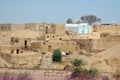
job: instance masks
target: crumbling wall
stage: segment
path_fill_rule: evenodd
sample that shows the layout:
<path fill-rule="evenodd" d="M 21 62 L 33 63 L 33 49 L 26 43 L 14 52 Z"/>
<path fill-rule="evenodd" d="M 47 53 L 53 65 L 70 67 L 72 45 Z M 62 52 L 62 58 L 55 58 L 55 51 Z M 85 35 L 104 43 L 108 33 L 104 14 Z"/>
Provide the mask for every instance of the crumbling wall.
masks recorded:
<path fill-rule="evenodd" d="M 120 25 L 118 24 L 105 24 L 101 25 L 94 25 L 93 28 L 93 32 L 105 33 L 114 34 L 119 34 L 120 32 Z"/>
<path fill-rule="evenodd" d="M 11 24 L 0 24 L 0 31 L 11 31 Z"/>
<path fill-rule="evenodd" d="M 0 31 L 6 32 L 7 31 L 12 31 L 24 29 L 25 25 L 23 24 L 13 24 L 10 23 L 6 24 L 0 24 Z"/>
<path fill-rule="evenodd" d="M 74 41 L 49 41 L 47 42 L 33 42 L 31 45 L 32 49 L 37 48 L 37 49 L 41 49 L 42 52 L 53 52 L 53 50 L 58 49 L 59 49 L 63 51 L 69 52 L 70 51 L 75 51 L 77 48 L 76 42 Z"/>
<path fill-rule="evenodd" d="M 89 52 L 90 51 L 92 51 L 93 44 L 93 40 L 91 39 L 78 39 L 80 40 L 75 40 L 77 43 L 79 49 L 78 50 L 80 49 L 85 50 Z"/>
<path fill-rule="evenodd" d="M 98 50 L 104 50 L 116 45 L 120 45 L 120 35 L 107 35 L 103 34 L 105 35 L 101 35 L 101 39 L 95 40 L 93 42 L 93 46 L 94 44 L 93 49 Z"/>

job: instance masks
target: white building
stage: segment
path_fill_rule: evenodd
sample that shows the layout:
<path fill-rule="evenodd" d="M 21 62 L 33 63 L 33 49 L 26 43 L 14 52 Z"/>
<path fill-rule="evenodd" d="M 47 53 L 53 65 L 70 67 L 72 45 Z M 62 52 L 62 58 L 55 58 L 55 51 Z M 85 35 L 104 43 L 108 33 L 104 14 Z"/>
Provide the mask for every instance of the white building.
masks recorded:
<path fill-rule="evenodd" d="M 82 23 L 78 24 L 65 24 L 66 30 L 75 32 L 83 34 L 86 33 L 91 33 L 92 31 L 92 27 L 86 23 Z"/>

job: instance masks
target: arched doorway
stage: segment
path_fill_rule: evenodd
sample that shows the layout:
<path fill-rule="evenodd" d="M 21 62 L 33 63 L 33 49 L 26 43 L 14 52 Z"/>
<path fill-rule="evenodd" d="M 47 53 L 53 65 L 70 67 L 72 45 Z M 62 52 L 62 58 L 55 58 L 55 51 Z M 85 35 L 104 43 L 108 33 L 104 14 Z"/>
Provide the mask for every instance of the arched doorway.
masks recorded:
<path fill-rule="evenodd" d="M 27 45 L 27 40 L 25 40 L 24 44 L 25 48 L 29 47 Z"/>
<path fill-rule="evenodd" d="M 52 52 L 52 46 L 50 44 L 48 47 L 48 52 Z"/>

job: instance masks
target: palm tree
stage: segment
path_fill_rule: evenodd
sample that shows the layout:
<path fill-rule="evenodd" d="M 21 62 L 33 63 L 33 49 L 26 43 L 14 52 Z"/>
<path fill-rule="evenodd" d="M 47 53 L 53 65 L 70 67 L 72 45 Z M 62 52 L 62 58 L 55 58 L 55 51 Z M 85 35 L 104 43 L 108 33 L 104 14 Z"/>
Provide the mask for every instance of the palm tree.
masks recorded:
<path fill-rule="evenodd" d="M 80 18 L 82 21 L 91 25 L 96 22 L 100 22 L 101 20 L 102 19 L 98 18 L 94 15 L 86 15 L 88 16 L 83 16 Z"/>

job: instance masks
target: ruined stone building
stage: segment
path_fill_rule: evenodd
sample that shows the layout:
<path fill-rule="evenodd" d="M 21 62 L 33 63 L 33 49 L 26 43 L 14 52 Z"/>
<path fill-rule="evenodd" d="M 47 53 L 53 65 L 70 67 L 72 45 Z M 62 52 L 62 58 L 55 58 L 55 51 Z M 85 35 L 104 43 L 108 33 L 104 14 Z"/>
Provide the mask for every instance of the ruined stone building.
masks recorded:
<path fill-rule="evenodd" d="M 0 24 L 0 31 L 11 31 L 11 24 Z"/>
<path fill-rule="evenodd" d="M 14 24 L 8 23 L 6 24 L 0 24 L 0 31 L 4 31 L 2 32 L 9 31 L 13 31 L 17 30 L 24 29 L 25 25 L 24 27 L 24 24 Z"/>
<path fill-rule="evenodd" d="M 11 30 L 11 33 L 9 33 L 9 37 L 7 37 L 7 41 L 8 40 L 10 44 L 6 47 L 10 47 L 12 53 L 12 50 L 16 51 L 18 53 L 23 50 L 25 49 L 32 50 L 38 50 L 42 52 L 51 52 L 55 49 L 62 49 L 60 50 L 68 52 L 71 51 L 77 51 L 81 49 L 88 50 L 88 48 L 92 50 L 104 50 L 115 45 L 119 44 L 119 30 L 119 25 L 114 24 L 108 25 L 97 25 L 93 26 L 93 29 L 91 26 L 91 32 L 86 34 L 81 34 L 74 32 L 68 31 L 66 33 L 66 26 L 63 24 L 55 24 L 37 23 L 26 23 L 24 27 L 24 29 L 18 27 L 17 28 L 19 29 L 14 29 L 14 30 L 11 28 L 14 28 L 13 24 L 5 24 L 7 25 L 0 24 L 3 26 L 0 26 L 1 29 L 4 33 L 4 29 L 5 31 L 9 31 Z M 118 34 L 116 34 L 117 32 Z M 87 32 L 87 29 L 86 30 Z"/>
<path fill-rule="evenodd" d="M 17 30 L 13 32 L 10 38 L 10 43 L 12 47 L 13 50 L 16 51 L 17 54 L 21 52 L 21 51 L 25 49 L 31 50 L 35 51 L 33 50 L 38 50 L 42 52 L 53 52 L 54 49 L 60 49 L 60 50 L 68 52 L 68 51 L 72 51 L 77 50 L 77 45 L 75 41 L 68 37 L 70 36 L 66 35 L 65 30 L 65 25 L 63 24 L 48 24 L 32 23 L 28 23 L 25 25 L 25 29 L 23 30 Z"/>

